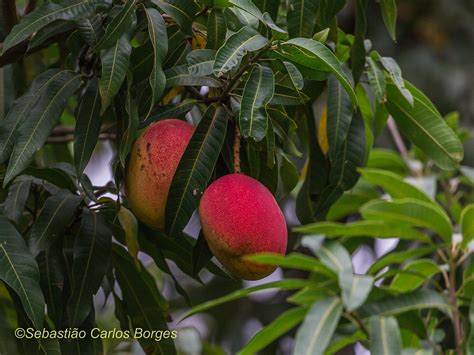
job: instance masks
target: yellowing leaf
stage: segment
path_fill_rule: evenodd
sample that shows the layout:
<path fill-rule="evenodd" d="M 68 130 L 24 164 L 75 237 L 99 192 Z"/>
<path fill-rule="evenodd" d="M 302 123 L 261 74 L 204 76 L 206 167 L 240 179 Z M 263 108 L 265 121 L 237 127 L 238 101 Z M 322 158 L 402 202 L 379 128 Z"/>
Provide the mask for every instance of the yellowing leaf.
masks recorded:
<path fill-rule="evenodd" d="M 327 110 L 325 107 L 320 118 L 318 132 L 318 141 L 322 151 L 325 155 L 327 154 L 329 149 L 327 133 Z"/>

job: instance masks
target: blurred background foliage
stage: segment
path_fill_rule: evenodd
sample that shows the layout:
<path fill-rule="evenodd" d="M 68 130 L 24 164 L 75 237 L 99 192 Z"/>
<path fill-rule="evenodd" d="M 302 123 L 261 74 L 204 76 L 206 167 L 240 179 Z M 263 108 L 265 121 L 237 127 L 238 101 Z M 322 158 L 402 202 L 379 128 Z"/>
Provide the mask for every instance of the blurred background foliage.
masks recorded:
<path fill-rule="evenodd" d="M 474 87 L 471 82 L 474 77 L 474 0 L 398 0 L 397 42 L 391 41 L 380 16 L 380 10 L 375 2 L 369 3 L 367 37 L 372 41 L 373 47 L 386 56 L 394 57 L 402 69 L 404 77 L 421 89 L 433 102 L 443 115 L 458 110 L 462 127 L 474 133 Z M 289 307 L 285 302 L 288 293 L 269 290 L 254 296 L 223 305 L 203 314 L 196 315 L 182 322 L 170 325 L 170 329 L 178 329 L 182 332 L 177 347 L 185 354 L 207 354 L 236 353 L 262 325 L 268 324 Z M 60 57 L 59 45 L 53 45 L 47 49 L 30 55 L 17 65 L 0 68 L 0 79 L 2 86 L 0 93 L 0 116 L 8 111 L 14 97 L 24 92 L 36 75 L 55 62 L 67 59 Z M 242 287 L 236 282 L 211 276 L 207 271 L 203 271 L 202 280 L 208 285 L 204 287 L 196 281 L 184 275 L 178 268 L 174 266 L 174 272 L 187 290 L 195 305 L 225 295 Z M 113 154 L 111 146 L 107 141 L 98 145 L 95 155 L 86 171 L 95 184 L 103 184 L 112 177 L 103 168 L 104 161 L 110 160 Z M 173 319 L 180 319 L 187 307 L 181 296 L 175 292 L 169 278 L 153 265 L 152 270 L 173 310 Z M 117 326 L 111 305 L 101 306 L 104 296 L 100 291 L 96 298 L 98 324 L 103 329 L 110 329 Z M 348 0 L 345 8 L 339 15 L 339 24 L 345 32 L 352 33 L 354 25 L 354 0 Z M 291 352 L 292 338 L 291 333 L 265 349 L 264 354 L 287 354 Z M 141 353 L 139 346 L 127 344 L 118 345 L 113 340 L 103 348 L 108 353 Z M 67 145 L 55 145 L 54 159 L 72 162 Z M 466 143 L 464 165 L 474 165 L 474 139 Z M 65 111 L 60 122 L 65 126 L 73 124 L 72 109 L 77 105 L 70 103 L 71 112 Z M 391 137 L 387 134 L 381 134 L 376 146 L 394 147 Z M 304 273 L 299 270 L 284 271 L 287 278 L 303 277 Z M 0 30 L 0 40 L 3 40 L 8 23 L 4 23 Z M 44 159 L 51 159 L 50 146 L 46 145 Z M 0 287 L 0 302 L 6 302 L 5 291 Z M 281 269 L 269 278 L 278 279 L 281 275 Z M 26 5 L 24 0 L 16 3 L 20 9 Z M 13 318 L 13 315 L 0 314 L 0 318 Z M 2 0 L 2 16 L 7 11 Z M 245 287 L 256 283 L 244 281 Z M 293 216 L 288 216 L 290 227 Z M 264 278 L 259 283 L 270 281 Z M 288 204 L 294 203 L 289 199 Z"/>

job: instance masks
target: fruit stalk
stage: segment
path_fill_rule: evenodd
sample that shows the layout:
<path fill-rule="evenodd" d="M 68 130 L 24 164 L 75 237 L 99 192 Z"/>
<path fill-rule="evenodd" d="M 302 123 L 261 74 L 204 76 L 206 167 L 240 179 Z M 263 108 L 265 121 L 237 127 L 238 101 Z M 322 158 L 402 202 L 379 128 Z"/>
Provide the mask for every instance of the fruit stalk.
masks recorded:
<path fill-rule="evenodd" d="M 237 123 L 235 126 L 234 142 L 233 147 L 233 157 L 234 173 L 241 173 L 240 162 L 240 146 L 241 134 Z"/>

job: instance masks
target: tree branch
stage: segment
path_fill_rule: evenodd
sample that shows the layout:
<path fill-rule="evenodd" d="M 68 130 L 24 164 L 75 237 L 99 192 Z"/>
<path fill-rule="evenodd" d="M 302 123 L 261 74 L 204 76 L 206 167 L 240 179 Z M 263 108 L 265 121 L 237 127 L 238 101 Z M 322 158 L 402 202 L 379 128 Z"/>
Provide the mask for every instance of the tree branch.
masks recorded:
<path fill-rule="evenodd" d="M 25 8 L 24 15 L 25 15 L 31 12 L 35 9 L 37 4 L 37 0 L 29 0 Z"/>
<path fill-rule="evenodd" d="M 17 24 L 19 20 L 16 7 L 15 0 L 3 0 L 2 3 L 3 27 L 5 32 L 8 33 L 10 32 L 13 26 Z"/>

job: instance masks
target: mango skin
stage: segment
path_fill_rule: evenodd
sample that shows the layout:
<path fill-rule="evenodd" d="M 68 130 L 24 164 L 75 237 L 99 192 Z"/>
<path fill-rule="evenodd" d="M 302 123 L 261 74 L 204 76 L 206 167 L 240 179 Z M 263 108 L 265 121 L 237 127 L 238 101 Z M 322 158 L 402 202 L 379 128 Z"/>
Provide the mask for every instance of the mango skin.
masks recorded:
<path fill-rule="evenodd" d="M 287 228 L 284 216 L 272 194 L 263 184 L 253 178 L 240 174 L 230 174 L 222 177 L 211 184 L 205 191 L 200 201 L 199 212 L 203 234 L 212 252 L 217 258 L 233 275 L 246 280 L 257 280 L 269 275 L 275 270 L 276 266 L 259 264 L 245 259 L 248 255 L 258 253 L 275 253 L 281 255 L 285 255 L 287 244 Z"/>
<path fill-rule="evenodd" d="M 125 192 L 131 209 L 142 222 L 155 229 L 162 229 L 164 226 L 165 210 L 169 189 L 174 175 L 180 160 L 190 140 L 194 130 L 193 126 L 182 120 L 170 118 L 151 124 L 135 142 L 131 150 L 126 170 L 125 183 Z"/>

